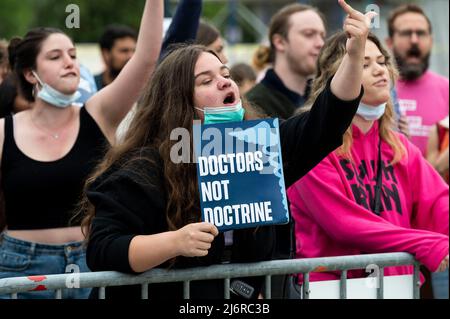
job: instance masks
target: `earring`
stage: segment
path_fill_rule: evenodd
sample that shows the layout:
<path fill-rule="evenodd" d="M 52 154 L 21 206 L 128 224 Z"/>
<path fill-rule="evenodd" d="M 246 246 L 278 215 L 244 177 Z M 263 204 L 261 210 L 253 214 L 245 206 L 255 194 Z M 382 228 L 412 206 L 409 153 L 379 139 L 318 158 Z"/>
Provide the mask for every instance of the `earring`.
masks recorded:
<path fill-rule="evenodd" d="M 37 92 L 37 83 L 33 88 L 32 92 L 33 98 L 36 98 Z"/>

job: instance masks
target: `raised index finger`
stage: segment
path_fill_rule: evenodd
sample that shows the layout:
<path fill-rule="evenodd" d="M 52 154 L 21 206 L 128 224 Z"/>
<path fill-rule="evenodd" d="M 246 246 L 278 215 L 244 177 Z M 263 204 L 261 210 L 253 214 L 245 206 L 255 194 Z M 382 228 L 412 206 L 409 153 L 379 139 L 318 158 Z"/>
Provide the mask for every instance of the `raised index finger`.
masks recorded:
<path fill-rule="evenodd" d="M 348 4 L 347 4 L 345 0 L 338 0 L 339 5 L 342 7 L 345 12 L 351 16 L 358 12 L 358 11 L 354 9 Z"/>

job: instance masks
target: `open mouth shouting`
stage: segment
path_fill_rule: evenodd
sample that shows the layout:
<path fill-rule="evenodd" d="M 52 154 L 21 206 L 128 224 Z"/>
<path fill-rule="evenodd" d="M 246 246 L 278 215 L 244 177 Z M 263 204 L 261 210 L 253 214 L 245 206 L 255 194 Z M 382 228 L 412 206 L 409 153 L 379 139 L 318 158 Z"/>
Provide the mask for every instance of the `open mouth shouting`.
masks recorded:
<path fill-rule="evenodd" d="M 234 93 L 235 92 L 232 92 L 228 93 L 223 101 L 223 104 L 226 106 L 235 105 L 236 101 L 236 97 Z"/>

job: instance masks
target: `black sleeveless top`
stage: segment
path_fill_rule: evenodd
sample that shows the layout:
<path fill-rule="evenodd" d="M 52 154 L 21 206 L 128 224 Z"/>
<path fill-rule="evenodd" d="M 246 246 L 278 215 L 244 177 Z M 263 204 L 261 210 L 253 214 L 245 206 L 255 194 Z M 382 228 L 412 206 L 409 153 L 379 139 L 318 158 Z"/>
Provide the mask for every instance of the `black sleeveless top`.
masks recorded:
<path fill-rule="evenodd" d="M 32 230 L 58 228 L 73 226 L 78 226 L 79 222 L 75 224 L 69 224 L 77 204 L 81 198 L 82 190 L 86 179 L 105 154 L 109 143 L 97 124 L 83 106 L 80 110 L 80 125 L 78 135 L 74 145 L 67 155 L 55 162 L 42 162 L 31 159 L 18 148 L 14 138 L 13 121 L 12 115 L 5 118 L 5 136 L 1 168 L 1 182 L 4 195 L 6 223 L 9 230 Z"/>

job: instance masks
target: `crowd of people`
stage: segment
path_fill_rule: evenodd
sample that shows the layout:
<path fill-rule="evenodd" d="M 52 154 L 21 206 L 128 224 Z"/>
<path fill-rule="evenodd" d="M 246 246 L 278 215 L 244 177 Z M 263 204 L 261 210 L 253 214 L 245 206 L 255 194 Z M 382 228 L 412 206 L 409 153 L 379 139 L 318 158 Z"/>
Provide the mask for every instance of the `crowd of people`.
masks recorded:
<path fill-rule="evenodd" d="M 252 60 L 227 67 L 226 42 L 216 27 L 201 19 L 202 0 L 182 0 L 163 39 L 164 0 L 146 0 L 139 31 L 120 25 L 109 25 L 99 41 L 105 70 L 96 76 L 78 62 L 74 42 L 61 29 L 34 28 L 22 37 L 0 42 L 0 278 L 66 273 L 67 266 L 77 265 L 79 272 L 112 270 L 138 275 L 156 267 L 178 269 L 220 264 L 295 258 L 308 258 L 398 252 L 410 252 L 423 266 L 423 287 L 431 287 L 430 298 L 448 298 L 449 206 L 448 80 L 428 69 L 434 34 L 431 23 L 423 10 L 415 4 L 401 5 L 389 14 L 386 44 L 369 31 L 375 12 L 361 13 L 342 0 L 337 0 L 345 17 L 341 31 L 328 36 L 324 16 L 316 7 L 295 3 L 282 7 L 271 19 L 269 27 L 269 47 L 259 47 Z M 279 117 L 285 187 L 289 200 L 291 220 L 289 224 L 219 232 L 215 225 L 201 221 L 196 163 L 175 163 L 171 157 L 171 149 L 178 141 L 171 140 L 171 132 L 181 127 L 193 135 L 193 120 L 207 122 L 212 113 L 221 113 L 221 123 Z M 223 280 L 211 280 L 191 283 L 191 298 L 223 298 Z M 183 286 L 176 283 L 150 285 L 150 294 L 157 299 L 182 298 Z M 107 298 L 140 298 L 140 287 L 107 287 Z M 273 276 L 272 298 L 286 298 L 286 276 Z M 97 298 L 97 289 L 66 289 L 63 298 Z M 252 298 L 264 298 L 261 277 L 238 278 L 254 288 Z M 386 267 L 385 276 L 413 274 L 412 266 Z M 310 281 L 339 280 L 339 272 L 311 273 Z M 53 292 L 19 293 L 19 298 L 53 298 Z M 348 278 L 361 278 L 368 275 L 362 271 L 349 271 Z M 295 285 L 302 285 L 303 277 L 298 274 Z"/>

